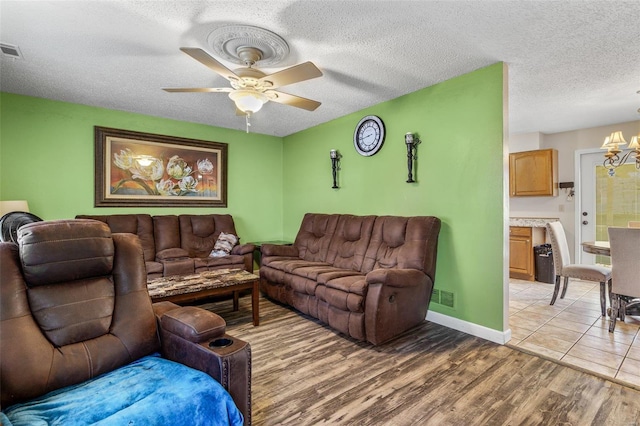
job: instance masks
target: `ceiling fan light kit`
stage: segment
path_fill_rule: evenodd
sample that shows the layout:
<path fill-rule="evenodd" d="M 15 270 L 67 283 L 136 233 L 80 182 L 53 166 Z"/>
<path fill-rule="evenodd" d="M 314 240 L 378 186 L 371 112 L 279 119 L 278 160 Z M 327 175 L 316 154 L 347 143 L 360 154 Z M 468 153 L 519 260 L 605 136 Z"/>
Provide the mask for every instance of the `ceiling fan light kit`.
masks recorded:
<path fill-rule="evenodd" d="M 232 71 L 202 49 L 185 47 L 179 49 L 229 81 L 231 88 L 164 88 L 168 93 L 184 92 L 215 93 L 226 92 L 234 102 L 238 113 L 246 116 L 247 133 L 250 125 L 249 120 L 250 115 L 260 110 L 265 103 L 271 101 L 311 111 L 317 109 L 322 103 L 313 100 L 273 90 L 279 87 L 319 77 L 324 74 L 311 62 L 302 63 L 268 75 L 256 68 L 256 64 L 273 65 L 283 60 L 289 53 L 289 46 L 280 36 L 267 30 L 252 26 L 232 25 L 216 29 L 209 34 L 208 41 L 214 51 L 220 56 L 232 62 L 244 65 Z"/>
<path fill-rule="evenodd" d="M 254 90 L 248 90 L 240 89 L 229 93 L 229 97 L 234 101 L 238 109 L 243 112 L 249 114 L 257 112 L 262 108 L 263 104 L 267 102 L 268 98 L 264 94 Z"/>

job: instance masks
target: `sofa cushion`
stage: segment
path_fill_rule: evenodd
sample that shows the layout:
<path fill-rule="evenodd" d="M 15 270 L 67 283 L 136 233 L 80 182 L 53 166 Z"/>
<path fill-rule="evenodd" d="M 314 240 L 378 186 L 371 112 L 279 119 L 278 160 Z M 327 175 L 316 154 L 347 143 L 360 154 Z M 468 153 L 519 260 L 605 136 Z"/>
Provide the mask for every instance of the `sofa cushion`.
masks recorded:
<path fill-rule="evenodd" d="M 300 258 L 308 261 L 325 262 L 327 257 L 328 249 L 332 237 L 337 225 L 339 215 L 317 214 L 307 213 L 303 218 L 300 229 L 293 244 L 298 251 Z"/>
<path fill-rule="evenodd" d="M 364 216 L 342 215 L 339 218 L 336 229 L 332 237 L 329 247 L 326 261 L 341 269 L 350 269 L 356 271 L 360 271 L 368 245 L 370 241 L 372 230 L 375 220 L 375 216 Z"/>
<path fill-rule="evenodd" d="M 327 281 L 325 285 L 330 288 L 342 291 L 348 293 L 352 293 L 360 295 L 366 295 L 367 285 L 365 276 L 361 275 L 354 275 L 348 276 L 338 277 Z"/>
<path fill-rule="evenodd" d="M 362 272 L 367 273 L 374 269 L 383 268 L 417 269 L 426 273 L 431 271 L 435 276 L 435 264 L 432 264 L 432 257 L 429 249 L 436 246 L 440 223 L 436 217 L 414 217 L 380 216 L 375 222 L 370 243 L 363 263 Z M 430 257 L 426 258 L 429 253 Z"/>
<path fill-rule="evenodd" d="M 113 284 L 108 278 L 78 280 L 64 285 L 41 286 L 26 290 L 28 298 L 34 318 L 44 334 L 56 347 L 60 347 L 96 338 L 108 333 L 111 325 L 115 301 L 115 293 Z"/>
<path fill-rule="evenodd" d="M 100 221 L 106 223 L 110 228 L 112 233 L 131 233 L 139 237 L 144 253 L 145 260 L 152 261 L 155 259 L 155 242 L 153 221 L 150 215 L 146 214 L 116 214 L 114 215 L 77 215 L 76 219 L 91 219 Z"/>
<path fill-rule="evenodd" d="M 190 257 L 187 251 L 181 248 L 176 247 L 174 248 L 169 248 L 158 251 L 156 255 L 156 259 L 160 261 L 170 260 L 184 259 Z"/>
<path fill-rule="evenodd" d="M 290 287 L 296 292 L 302 294 L 315 295 L 315 290 L 318 284 L 315 280 L 310 279 L 300 276 L 292 274 L 288 274 L 284 276 L 284 283 Z"/>
<path fill-rule="evenodd" d="M 271 268 L 289 273 L 293 273 L 295 269 L 302 268 L 325 267 L 331 267 L 333 266 L 325 262 L 318 262 L 310 261 L 295 259 L 286 259 L 288 260 L 272 261 L 267 265 Z"/>
<path fill-rule="evenodd" d="M 270 267 L 273 262 L 276 266 L 274 269 L 281 268 L 284 266 L 277 266 L 278 265 L 282 265 L 281 261 L 299 260 L 299 258 L 295 257 L 272 256 L 262 256 L 261 259 L 261 266 Z"/>
<path fill-rule="evenodd" d="M 69 281 L 109 274 L 113 267 L 114 248 L 109 227 L 103 223 L 92 220 L 65 220 L 38 222 L 22 226 L 18 231 L 18 237 L 20 248 L 20 256 L 26 283 L 30 287 Z M 68 226 L 68 222 L 74 222 L 74 226 Z"/>
<path fill-rule="evenodd" d="M 217 214 L 209 215 L 180 215 L 179 219 L 181 247 L 189 252 L 190 257 L 203 258 L 208 256 L 212 250 L 221 232 L 237 235 L 233 219 L 231 215 Z"/>
<path fill-rule="evenodd" d="M 165 425 L 243 425 L 243 418 L 227 391 L 213 378 L 202 372 L 156 356 L 147 356 L 89 381 L 57 390 L 30 401 L 5 408 L 3 412 L 10 423 L 4 421 L 7 425 L 60 424 L 89 424 L 138 425 L 160 424 Z"/>
<path fill-rule="evenodd" d="M 174 215 L 160 215 L 152 217 L 153 221 L 153 229 L 155 241 L 156 253 L 168 249 L 177 248 L 181 248 L 180 239 L 180 229 L 178 216 Z"/>
<path fill-rule="evenodd" d="M 145 264 L 146 270 L 148 275 L 155 274 L 162 274 L 163 270 L 163 264 L 159 262 L 151 261 L 146 261 Z"/>
<path fill-rule="evenodd" d="M 351 312 L 364 312 L 364 296 L 327 287 L 325 292 L 322 295 L 322 300 L 326 302 L 331 306 L 342 311 Z"/>
<path fill-rule="evenodd" d="M 240 255 L 229 255 L 222 257 L 214 257 L 198 258 L 194 259 L 194 264 L 196 272 L 200 272 L 203 268 L 208 269 L 217 269 L 225 267 L 230 268 L 243 268 L 244 257 Z"/>
<path fill-rule="evenodd" d="M 342 273 L 353 274 L 358 272 L 353 272 L 351 273 L 347 270 L 340 269 L 330 265 L 321 264 L 321 265 L 304 266 L 296 268 L 292 271 L 293 274 L 315 280 L 322 274 L 335 273 Z"/>
<path fill-rule="evenodd" d="M 181 258 L 164 260 L 162 261 L 163 267 L 163 276 L 189 275 L 195 273 L 195 264 L 194 259 L 186 257 Z"/>
<path fill-rule="evenodd" d="M 351 312 L 364 312 L 365 299 L 367 291 L 367 284 L 364 276 L 359 275 L 336 278 L 323 285 L 321 284 L 316 287 L 315 295 L 318 300 L 324 302 L 328 305 L 333 307 L 339 310 Z"/>

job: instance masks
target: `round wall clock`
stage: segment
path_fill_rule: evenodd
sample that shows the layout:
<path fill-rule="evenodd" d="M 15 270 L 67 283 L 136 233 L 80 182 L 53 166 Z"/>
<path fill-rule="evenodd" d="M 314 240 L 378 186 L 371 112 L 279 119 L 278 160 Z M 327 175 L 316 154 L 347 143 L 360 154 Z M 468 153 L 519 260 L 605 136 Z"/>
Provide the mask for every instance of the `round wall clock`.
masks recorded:
<path fill-rule="evenodd" d="M 372 116 L 366 116 L 360 120 L 355 129 L 354 136 L 354 145 L 357 152 L 364 156 L 371 156 L 377 153 L 382 147 L 385 137 L 385 129 L 384 124 L 378 116 L 370 115 Z"/>

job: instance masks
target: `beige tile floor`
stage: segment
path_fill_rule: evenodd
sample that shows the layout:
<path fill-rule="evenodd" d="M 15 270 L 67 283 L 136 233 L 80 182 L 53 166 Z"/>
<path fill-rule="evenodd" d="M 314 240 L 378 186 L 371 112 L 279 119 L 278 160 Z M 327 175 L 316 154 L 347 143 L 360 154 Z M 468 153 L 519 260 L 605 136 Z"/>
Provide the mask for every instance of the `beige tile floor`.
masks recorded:
<path fill-rule="evenodd" d="M 568 291 L 564 299 L 559 298 L 553 306 L 549 305 L 553 291 L 553 284 L 510 279 L 509 321 L 512 337 L 507 345 L 557 361 L 565 365 L 572 366 L 635 388 L 640 390 L 640 317 L 626 317 L 625 322 L 616 321 L 615 333 L 608 333 L 609 319 L 600 315 L 599 284 L 580 280 L 570 280 Z"/>

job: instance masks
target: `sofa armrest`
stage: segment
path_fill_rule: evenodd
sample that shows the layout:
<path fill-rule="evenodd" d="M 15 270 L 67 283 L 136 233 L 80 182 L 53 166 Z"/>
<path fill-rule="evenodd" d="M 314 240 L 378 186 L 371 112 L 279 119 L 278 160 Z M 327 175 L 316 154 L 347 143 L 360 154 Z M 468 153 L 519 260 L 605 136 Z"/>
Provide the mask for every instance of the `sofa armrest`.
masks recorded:
<path fill-rule="evenodd" d="M 427 275 L 423 272 L 415 269 L 376 269 L 366 274 L 366 280 L 368 285 L 373 284 L 381 284 L 396 287 L 411 287 L 426 283 L 429 280 Z"/>
<path fill-rule="evenodd" d="M 191 342 L 198 343 L 213 340 L 224 335 L 226 326 L 224 319 L 212 312 L 193 306 L 189 306 L 171 310 L 163 314 L 160 320 L 160 325 L 162 329 L 167 331 Z"/>
<path fill-rule="evenodd" d="M 161 317 L 167 312 L 171 310 L 180 308 L 180 306 L 172 302 L 166 301 L 156 302 L 152 304 L 153 310 L 157 320 L 158 326 L 159 328 L 160 326 Z"/>
<path fill-rule="evenodd" d="M 261 245 L 261 252 L 262 256 L 279 256 L 294 257 L 298 257 L 298 251 L 296 247 L 292 245 L 284 245 L 266 244 Z"/>
<path fill-rule="evenodd" d="M 234 255 L 239 255 L 252 254 L 255 249 L 255 245 L 253 244 L 243 244 L 234 246 L 230 253 Z"/>
<path fill-rule="evenodd" d="M 181 248 L 171 248 L 165 249 L 160 251 L 156 253 L 156 260 L 158 261 L 171 260 L 189 258 L 189 253 L 185 250 Z"/>
<path fill-rule="evenodd" d="M 365 302 L 365 323 L 366 339 L 376 345 L 381 344 L 397 336 L 407 330 L 421 323 L 425 320 L 433 288 L 433 283 L 429 276 L 418 270 L 412 269 L 377 269 L 367 274 L 366 279 L 368 286 Z"/>
<path fill-rule="evenodd" d="M 243 415 L 247 426 L 251 424 L 251 349 L 248 343 L 234 337 L 224 334 L 224 330 L 216 329 L 216 324 L 224 323 L 223 319 L 212 313 L 203 309 L 195 307 L 181 307 L 171 310 L 169 306 L 165 306 L 160 309 L 169 309 L 160 318 L 160 324 L 159 331 L 161 343 L 161 354 L 165 358 L 204 372 L 222 384 L 232 397 L 236 405 Z M 225 343 L 230 342 L 229 346 L 216 347 L 213 343 L 225 338 Z"/>

